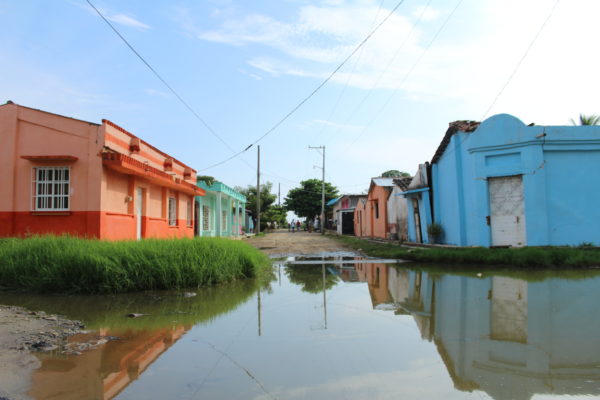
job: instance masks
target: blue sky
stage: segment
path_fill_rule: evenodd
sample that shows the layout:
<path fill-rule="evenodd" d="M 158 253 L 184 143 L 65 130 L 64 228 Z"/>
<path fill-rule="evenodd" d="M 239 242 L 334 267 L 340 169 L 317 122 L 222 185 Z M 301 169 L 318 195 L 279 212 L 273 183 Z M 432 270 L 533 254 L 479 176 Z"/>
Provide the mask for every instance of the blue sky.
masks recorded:
<path fill-rule="evenodd" d="M 263 135 L 324 80 L 370 31 L 389 14 L 400 0 L 203 0 L 199 1 L 93 0 L 94 4 L 228 145 L 215 138 L 128 49 L 84 0 L 0 0 L 0 101 L 12 100 L 20 104 L 95 122 L 108 118 L 204 174 L 213 176 L 231 186 L 256 184 L 256 148 L 219 167 L 203 169 L 232 155 Z M 368 187 L 370 178 L 392 168 L 414 173 L 418 163 L 430 160 L 450 121 L 461 119 L 479 120 L 497 113 L 511 113 L 527 123 L 563 125 L 580 113 L 598 113 L 598 51 L 600 2 L 593 0 L 515 0 L 405 0 L 380 29 L 317 94 L 279 127 L 261 141 L 263 180 L 281 184 L 282 195 L 304 178 L 320 178 L 321 155 L 307 146 L 327 145 L 326 179 L 346 193 L 359 193 Z M 521 64 L 493 107 L 487 111 L 521 60 Z M 522 58 L 538 33 L 526 57 Z M 539 32 L 553 9 L 554 13 Z"/>

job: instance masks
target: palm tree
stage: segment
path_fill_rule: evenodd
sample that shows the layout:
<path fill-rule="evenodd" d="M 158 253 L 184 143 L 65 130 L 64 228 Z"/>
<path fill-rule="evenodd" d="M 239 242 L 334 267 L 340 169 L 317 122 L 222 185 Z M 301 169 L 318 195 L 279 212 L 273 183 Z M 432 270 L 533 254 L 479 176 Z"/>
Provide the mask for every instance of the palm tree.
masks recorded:
<path fill-rule="evenodd" d="M 577 123 L 575 120 L 571 119 L 571 123 L 574 125 L 599 125 L 600 123 L 600 116 L 598 115 L 588 115 L 580 114 L 579 116 L 579 120 Z"/>

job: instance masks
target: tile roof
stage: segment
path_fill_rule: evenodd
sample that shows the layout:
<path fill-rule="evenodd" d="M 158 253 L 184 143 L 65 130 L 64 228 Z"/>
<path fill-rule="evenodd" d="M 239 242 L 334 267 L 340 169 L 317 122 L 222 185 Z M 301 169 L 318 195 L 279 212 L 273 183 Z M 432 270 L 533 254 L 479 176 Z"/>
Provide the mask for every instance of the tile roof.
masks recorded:
<path fill-rule="evenodd" d="M 447 147 L 450 142 L 451 138 L 455 133 L 460 132 L 470 133 L 476 130 L 480 124 L 480 122 L 474 121 L 460 120 L 449 123 L 449 127 L 445 135 L 437 149 L 431 161 L 432 164 L 437 162 L 441 157 L 445 151 Z"/>
<path fill-rule="evenodd" d="M 408 186 L 409 186 L 412 180 L 412 177 L 404 177 L 400 178 L 394 178 L 393 181 L 395 185 L 399 187 L 402 191 L 404 191 L 408 190 Z"/>

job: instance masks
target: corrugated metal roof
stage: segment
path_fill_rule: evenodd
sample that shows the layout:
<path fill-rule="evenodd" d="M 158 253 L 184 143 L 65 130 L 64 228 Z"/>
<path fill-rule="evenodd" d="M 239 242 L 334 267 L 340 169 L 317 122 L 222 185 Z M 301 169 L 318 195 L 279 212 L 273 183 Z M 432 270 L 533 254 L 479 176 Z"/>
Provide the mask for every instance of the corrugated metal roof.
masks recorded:
<path fill-rule="evenodd" d="M 341 199 L 342 199 L 343 196 L 339 196 L 341 197 L 335 198 L 331 200 L 326 203 L 327 206 L 331 206 L 335 204 Z"/>
<path fill-rule="evenodd" d="M 389 187 L 393 187 L 394 185 L 394 179 L 397 179 L 395 178 L 391 178 L 379 177 L 377 178 L 372 178 L 372 182 L 378 186 Z"/>

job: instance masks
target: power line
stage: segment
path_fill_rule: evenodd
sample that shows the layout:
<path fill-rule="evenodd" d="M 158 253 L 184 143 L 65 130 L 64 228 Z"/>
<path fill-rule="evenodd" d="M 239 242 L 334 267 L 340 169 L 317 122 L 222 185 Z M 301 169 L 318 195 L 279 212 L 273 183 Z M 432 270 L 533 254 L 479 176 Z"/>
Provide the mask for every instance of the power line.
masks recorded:
<path fill-rule="evenodd" d="M 212 168 L 223 164 L 243 153 L 273 132 L 280 126 L 300 108 L 324 86 L 330 81 L 333 77 L 364 45 L 379 29 L 397 10 L 404 2 L 406 0 L 400 0 L 396 5 L 380 23 L 365 37 L 343 61 L 311 92 L 294 107 L 282 118 L 269 129 L 261 136 L 250 144 L 243 150 L 236 153 L 228 158 L 200 170 L 200 171 Z"/>
<path fill-rule="evenodd" d="M 503 92 L 509 84 L 514 76 L 529 53 L 534 44 L 537 40 L 539 36 L 554 13 L 559 3 L 559 0 L 557 0 L 546 18 L 533 38 L 523 55 L 510 75 L 508 79 L 504 85 L 500 90 L 480 120 L 483 121 L 497 101 Z"/>
<path fill-rule="evenodd" d="M 144 58 L 125 38 L 115 27 L 90 0 L 85 0 L 115 33 L 129 48 L 146 66 L 168 89 L 204 126 L 207 130 L 227 147 L 230 151 L 234 152 L 236 151 L 220 137 L 216 132 L 173 88 Z"/>

